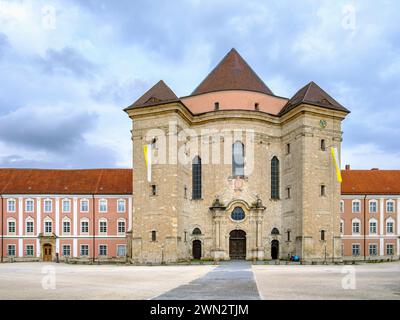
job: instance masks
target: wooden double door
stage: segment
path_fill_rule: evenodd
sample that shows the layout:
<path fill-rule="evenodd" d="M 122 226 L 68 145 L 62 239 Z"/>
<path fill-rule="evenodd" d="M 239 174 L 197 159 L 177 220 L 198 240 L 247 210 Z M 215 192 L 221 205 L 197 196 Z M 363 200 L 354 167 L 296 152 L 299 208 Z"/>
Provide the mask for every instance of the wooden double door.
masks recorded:
<path fill-rule="evenodd" d="M 234 230 L 230 233 L 229 246 L 229 253 L 230 259 L 239 260 L 237 259 L 242 260 L 246 259 L 246 233 L 242 230 Z"/>
<path fill-rule="evenodd" d="M 51 262 L 52 260 L 52 245 L 50 244 L 44 244 L 43 247 L 43 261 L 47 261 Z"/>

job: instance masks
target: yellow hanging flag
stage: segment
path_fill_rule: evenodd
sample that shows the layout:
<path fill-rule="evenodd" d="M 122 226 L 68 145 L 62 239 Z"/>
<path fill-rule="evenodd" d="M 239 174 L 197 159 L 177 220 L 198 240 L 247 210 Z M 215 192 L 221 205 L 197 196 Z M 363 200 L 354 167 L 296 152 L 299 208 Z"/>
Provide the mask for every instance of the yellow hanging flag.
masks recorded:
<path fill-rule="evenodd" d="M 335 167 L 337 177 L 337 181 L 341 183 L 342 181 L 341 171 L 340 164 L 338 161 L 338 159 L 337 148 L 331 147 L 331 152 L 333 160 Z"/>
<path fill-rule="evenodd" d="M 148 182 L 151 182 L 151 173 L 152 160 L 151 153 L 152 147 L 151 149 L 151 144 L 147 144 L 149 145 L 144 145 L 143 148 L 144 157 L 147 170 L 147 178 Z"/>

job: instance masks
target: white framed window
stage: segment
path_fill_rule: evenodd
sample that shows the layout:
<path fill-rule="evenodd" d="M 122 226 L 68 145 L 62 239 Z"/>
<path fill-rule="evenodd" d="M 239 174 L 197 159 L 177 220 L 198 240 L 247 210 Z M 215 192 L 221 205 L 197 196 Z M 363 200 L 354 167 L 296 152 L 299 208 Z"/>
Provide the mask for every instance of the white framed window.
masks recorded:
<path fill-rule="evenodd" d="M 89 232 L 89 220 L 87 219 L 81 219 L 80 224 L 81 235 L 82 234 L 88 234 Z"/>
<path fill-rule="evenodd" d="M 360 220 L 358 219 L 353 219 L 352 222 L 352 234 L 360 234 Z"/>
<path fill-rule="evenodd" d="M 394 220 L 391 218 L 390 218 L 386 220 L 386 233 L 389 234 L 393 234 L 394 232 Z"/>
<path fill-rule="evenodd" d="M 99 202 L 99 212 L 105 213 L 106 211 L 107 213 L 107 200 L 105 199 L 100 199 Z"/>
<path fill-rule="evenodd" d="M 9 244 L 7 247 L 7 255 L 11 257 L 15 257 L 16 255 L 16 246 L 13 244 Z"/>
<path fill-rule="evenodd" d="M 25 250 L 25 255 L 30 257 L 34 256 L 34 246 L 32 245 L 26 245 Z"/>
<path fill-rule="evenodd" d="M 126 246 L 124 245 L 117 245 L 117 257 L 125 257 L 126 255 Z"/>
<path fill-rule="evenodd" d="M 107 245 L 99 245 L 99 256 L 107 256 Z"/>
<path fill-rule="evenodd" d="M 50 218 L 46 218 L 44 221 L 44 232 L 46 235 L 50 235 L 51 234 L 53 229 L 52 228 L 52 220 Z"/>
<path fill-rule="evenodd" d="M 89 256 L 89 246 L 85 244 L 84 244 L 80 246 L 80 256 L 85 257 Z"/>
<path fill-rule="evenodd" d="M 344 205 L 345 205 L 343 200 L 341 200 L 340 203 L 340 213 L 344 213 Z"/>
<path fill-rule="evenodd" d="M 370 219 L 369 222 L 369 234 L 377 234 L 377 220 L 375 219 Z"/>
<path fill-rule="evenodd" d="M 25 229 L 27 235 L 33 235 L 34 233 L 34 219 L 32 217 L 28 217 L 26 220 Z"/>
<path fill-rule="evenodd" d="M 117 202 L 117 212 L 120 213 L 124 213 L 126 210 L 126 201 L 123 199 L 119 199 Z"/>
<path fill-rule="evenodd" d="M 14 212 L 16 212 L 16 200 L 14 199 L 8 199 L 7 202 L 7 211 L 11 213 Z"/>
<path fill-rule="evenodd" d="M 352 244 L 352 255 L 355 256 L 359 256 L 360 254 L 360 244 Z"/>
<path fill-rule="evenodd" d="M 377 254 L 377 245 L 375 244 L 369 244 L 369 255 L 372 256 L 376 256 Z"/>
<path fill-rule="evenodd" d="M 352 213 L 360 213 L 361 209 L 361 201 L 359 200 L 353 200 L 352 203 Z"/>
<path fill-rule="evenodd" d="M 377 201 L 375 200 L 370 200 L 369 203 L 369 212 L 372 213 L 376 213 L 377 211 Z"/>
<path fill-rule="evenodd" d="M 71 246 L 69 245 L 63 245 L 62 248 L 62 255 L 68 257 L 72 256 L 71 255 Z"/>
<path fill-rule="evenodd" d="M 64 218 L 62 224 L 62 230 L 64 235 L 69 235 L 71 232 L 71 220 L 67 218 Z"/>
<path fill-rule="evenodd" d="M 80 202 L 80 211 L 83 212 L 89 212 L 89 201 L 86 199 L 81 199 Z"/>
<path fill-rule="evenodd" d="M 99 222 L 99 233 L 102 235 L 106 235 L 107 233 L 107 220 L 105 219 L 100 219 Z"/>
<path fill-rule="evenodd" d="M 125 234 L 125 224 L 126 224 L 124 219 L 119 219 L 117 222 L 117 231 L 118 235 L 122 235 Z"/>
<path fill-rule="evenodd" d="M 25 204 L 25 211 L 28 212 L 33 212 L 34 210 L 34 200 L 32 199 L 26 199 Z"/>
<path fill-rule="evenodd" d="M 394 211 L 394 201 L 392 200 L 388 200 L 386 203 L 386 212 L 389 213 L 393 213 Z"/>
<path fill-rule="evenodd" d="M 386 247 L 386 255 L 394 255 L 394 245 L 392 244 L 387 244 Z"/>
<path fill-rule="evenodd" d="M 51 213 L 52 211 L 52 200 L 50 199 L 45 199 L 44 202 L 44 212 L 47 213 Z"/>
<path fill-rule="evenodd" d="M 8 219 L 7 220 L 7 234 L 14 235 L 16 234 L 16 220 L 14 218 L 10 218 Z"/>
<path fill-rule="evenodd" d="M 344 222 L 342 219 L 340 222 L 340 233 L 343 234 L 344 230 Z"/>
<path fill-rule="evenodd" d="M 67 213 L 71 212 L 71 200 L 69 199 L 63 199 L 62 202 L 62 212 Z"/>

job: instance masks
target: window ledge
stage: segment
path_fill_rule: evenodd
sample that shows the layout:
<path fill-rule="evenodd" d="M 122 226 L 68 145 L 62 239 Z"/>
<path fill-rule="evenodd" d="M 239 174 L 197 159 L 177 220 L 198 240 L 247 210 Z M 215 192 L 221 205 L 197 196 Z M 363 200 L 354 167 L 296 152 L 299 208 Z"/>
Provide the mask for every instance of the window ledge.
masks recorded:
<path fill-rule="evenodd" d="M 232 180 L 239 179 L 246 181 L 248 181 L 248 176 L 246 175 L 230 175 L 228 178 L 228 180 Z"/>

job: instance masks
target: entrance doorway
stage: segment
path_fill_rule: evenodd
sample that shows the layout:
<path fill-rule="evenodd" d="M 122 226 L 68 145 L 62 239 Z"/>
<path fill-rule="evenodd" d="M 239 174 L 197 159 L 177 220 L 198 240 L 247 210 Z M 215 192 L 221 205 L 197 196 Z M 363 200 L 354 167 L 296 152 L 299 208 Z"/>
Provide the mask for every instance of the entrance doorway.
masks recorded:
<path fill-rule="evenodd" d="M 202 250 L 201 245 L 201 241 L 199 240 L 194 240 L 192 244 L 192 249 L 193 259 L 201 259 L 201 252 Z"/>
<path fill-rule="evenodd" d="M 276 259 L 278 259 L 279 255 L 279 241 L 277 240 L 272 240 L 271 245 L 271 258 L 275 260 Z"/>
<path fill-rule="evenodd" d="M 52 245 L 50 244 L 44 244 L 43 247 L 43 261 L 52 261 Z"/>
<path fill-rule="evenodd" d="M 230 232 L 229 245 L 229 254 L 231 259 L 246 259 L 246 233 L 242 230 L 234 230 Z"/>

